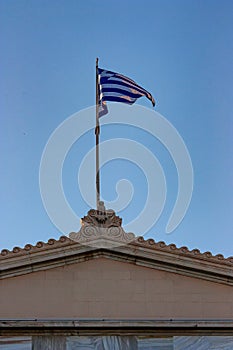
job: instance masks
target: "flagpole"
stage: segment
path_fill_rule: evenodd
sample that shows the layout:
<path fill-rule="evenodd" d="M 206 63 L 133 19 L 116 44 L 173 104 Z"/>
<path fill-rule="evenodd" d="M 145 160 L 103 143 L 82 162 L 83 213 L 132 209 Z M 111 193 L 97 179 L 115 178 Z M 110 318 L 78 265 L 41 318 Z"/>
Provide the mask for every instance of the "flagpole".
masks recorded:
<path fill-rule="evenodd" d="M 96 207 L 97 211 L 99 207 L 100 195 L 100 182 L 99 163 L 99 136 L 100 132 L 99 117 L 99 97 L 98 78 L 98 58 L 96 58 L 96 126 L 95 130 L 96 140 Z"/>

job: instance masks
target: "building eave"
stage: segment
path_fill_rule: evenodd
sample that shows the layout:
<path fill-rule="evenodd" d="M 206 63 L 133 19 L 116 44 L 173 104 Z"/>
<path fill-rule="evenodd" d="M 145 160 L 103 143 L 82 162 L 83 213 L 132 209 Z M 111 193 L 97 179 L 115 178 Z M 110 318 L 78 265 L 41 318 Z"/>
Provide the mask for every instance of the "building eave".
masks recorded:
<path fill-rule="evenodd" d="M 184 247 L 178 248 L 173 244 L 167 245 L 163 242 L 156 242 L 152 239 L 144 240 L 143 237 L 138 237 L 126 244 L 111 245 L 111 239 L 105 238 L 98 240 L 98 245 L 92 245 L 82 244 L 71 239 L 63 235 L 59 240 L 50 239 L 47 243 L 39 242 L 34 246 L 28 244 L 23 248 L 16 247 L 11 252 L 4 249 L 0 255 L 0 279 L 9 278 L 38 271 L 51 269 L 92 259 L 104 258 L 116 260 L 129 263 L 154 269 L 163 270 L 169 272 L 225 284 L 229 285 L 233 285 L 233 257 L 225 258 L 220 254 L 214 256 L 209 252 L 201 253 L 196 249 L 191 251 Z"/>
<path fill-rule="evenodd" d="M 164 319 L 132 320 L 88 319 L 67 319 L 45 320 L 41 319 L 31 320 L 0 320 L 0 336 L 52 335 L 75 336 L 95 336 L 102 333 L 105 335 L 114 335 L 123 334 L 129 336 L 137 335 L 162 337 L 165 336 L 181 336 L 211 335 L 228 336 L 232 335 L 233 325 L 233 320 L 210 320 L 188 319 Z"/>

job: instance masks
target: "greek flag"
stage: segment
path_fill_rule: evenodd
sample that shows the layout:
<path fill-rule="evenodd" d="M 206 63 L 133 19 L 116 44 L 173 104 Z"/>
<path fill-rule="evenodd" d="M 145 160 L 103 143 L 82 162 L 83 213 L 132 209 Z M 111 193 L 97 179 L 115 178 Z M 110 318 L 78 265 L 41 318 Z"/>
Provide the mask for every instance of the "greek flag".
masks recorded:
<path fill-rule="evenodd" d="M 129 104 L 133 104 L 139 97 L 145 96 L 151 101 L 153 106 L 155 106 L 155 101 L 152 95 L 146 90 L 140 86 L 133 80 L 123 75 L 110 71 L 98 68 L 98 77 L 99 99 L 99 117 L 100 117 L 108 113 L 107 104 L 106 106 L 106 101 L 120 102 Z"/>

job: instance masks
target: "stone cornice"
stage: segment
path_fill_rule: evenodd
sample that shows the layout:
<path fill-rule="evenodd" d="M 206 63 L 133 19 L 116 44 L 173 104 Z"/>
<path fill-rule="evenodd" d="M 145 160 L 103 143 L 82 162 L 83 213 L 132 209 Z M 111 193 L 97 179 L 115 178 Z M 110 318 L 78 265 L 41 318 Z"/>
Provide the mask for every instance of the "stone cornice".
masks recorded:
<path fill-rule="evenodd" d="M 226 258 L 221 254 L 214 255 L 209 251 L 202 253 L 197 249 L 189 250 L 186 246 L 178 247 L 174 244 L 165 245 L 167 244 L 164 241 L 156 242 L 152 239 L 145 240 L 142 236 L 136 237 L 133 240 L 131 237 L 131 244 L 135 246 L 143 248 L 143 247 L 162 252 L 166 252 L 175 255 L 190 257 L 192 259 L 202 260 L 204 261 L 213 262 L 231 267 L 233 267 L 233 256 Z M 1 250 L 0 255 L 0 262 L 5 261 L 14 257 L 24 256 L 29 254 L 33 254 L 39 252 L 48 252 L 57 248 L 63 247 L 67 247 L 67 246 L 71 248 L 80 244 L 72 239 L 66 236 L 61 236 L 58 240 L 51 238 L 47 242 L 39 241 L 34 245 L 26 244 L 24 248 L 19 247 L 15 247 L 11 250 L 5 249 Z"/>
<path fill-rule="evenodd" d="M 137 320 L 128 320 L 92 319 L 59 319 L 53 320 L 38 319 L 34 320 L 0 320 L 0 336 L 37 335 L 47 335 L 47 334 L 71 336 L 78 335 L 91 335 L 93 336 L 102 334 L 107 335 L 121 334 L 128 335 L 160 336 L 195 335 L 220 335 L 225 336 L 232 335 L 233 327 L 233 320 L 210 320 L 188 319 L 175 319 L 163 320 L 159 319 Z"/>
<path fill-rule="evenodd" d="M 203 279 L 226 284 L 233 285 L 233 257 L 225 259 L 221 254 L 214 256 L 209 252 L 203 253 L 196 249 L 190 251 L 185 247 L 178 248 L 173 244 L 167 245 L 163 242 L 156 242 L 152 239 L 144 240 L 143 237 L 136 237 L 130 233 L 130 241 L 126 245 L 122 240 L 126 234 L 121 227 L 115 228 L 106 231 L 106 234 L 102 238 L 99 236 L 93 241 L 82 244 L 62 235 L 59 240 L 50 239 L 47 243 L 39 242 L 34 246 L 28 244 L 23 248 L 14 248 L 11 252 L 7 250 L 2 251 L 0 257 L 0 279 L 7 278 L 38 271 L 54 268 L 96 258 L 103 257 L 143 266 Z M 112 230 L 115 230 L 115 236 L 119 238 L 116 245 L 116 240 L 112 238 Z"/>

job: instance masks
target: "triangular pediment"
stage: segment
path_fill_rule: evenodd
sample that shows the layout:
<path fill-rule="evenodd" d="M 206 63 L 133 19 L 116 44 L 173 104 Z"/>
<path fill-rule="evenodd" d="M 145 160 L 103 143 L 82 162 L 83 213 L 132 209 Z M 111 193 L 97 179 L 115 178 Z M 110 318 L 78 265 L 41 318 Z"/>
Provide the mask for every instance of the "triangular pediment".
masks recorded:
<path fill-rule="evenodd" d="M 233 300 L 232 286 L 196 277 L 178 272 L 174 268 L 169 270 L 168 266 L 159 264 L 154 259 L 150 261 L 141 256 L 134 259 L 124 248 L 120 251 L 119 246 L 116 251 L 105 249 L 89 249 L 82 247 L 83 251 L 69 256 L 63 250 L 63 257 L 44 261 L 37 265 L 34 271 L 5 278 L 0 281 L 1 302 L 1 318 L 20 319 L 87 319 L 142 319 L 146 320 L 153 319 L 210 319 L 232 318 L 231 307 Z M 49 269 L 48 264 L 52 264 Z"/>
<path fill-rule="evenodd" d="M 178 248 L 173 244 L 167 245 L 163 242 L 156 243 L 153 239 L 145 240 L 141 237 L 136 237 L 132 234 L 126 235 L 122 228 L 110 228 L 103 232 L 99 230 L 95 236 L 89 226 L 85 236 L 73 233 L 70 237 L 63 236 L 58 240 L 50 239 L 47 243 L 39 242 L 34 246 L 28 244 L 23 248 L 16 247 L 11 251 L 3 250 L 0 255 L 1 273 L 0 277 L 1 307 L 1 318 L 58 319 L 62 318 L 131 319 L 222 319 L 231 318 L 233 298 L 232 288 L 233 280 L 232 258 L 224 259 L 222 255 L 213 256 L 209 252 L 202 254 L 197 250 L 190 251 L 185 247 Z M 11 309 L 8 305 L 15 305 Z"/>
<path fill-rule="evenodd" d="M 42 270 L 47 270 L 68 265 L 98 258 L 105 258 L 133 264 L 136 266 L 143 266 L 152 269 L 160 270 L 178 274 L 230 285 L 233 285 L 233 257 L 225 259 L 221 254 L 214 256 L 209 252 L 202 253 L 197 249 L 190 251 L 185 247 L 178 248 L 173 244 L 167 245 L 163 242 L 156 242 L 152 239 L 144 240 L 144 237 L 135 237 L 128 242 L 111 239 L 109 237 L 99 238 L 91 242 L 78 242 L 63 235 L 59 240 L 51 239 L 46 243 L 40 241 L 34 246 L 28 244 L 23 248 L 15 247 L 12 251 L 2 250 L 0 257 L 0 278 L 3 279 Z"/>

